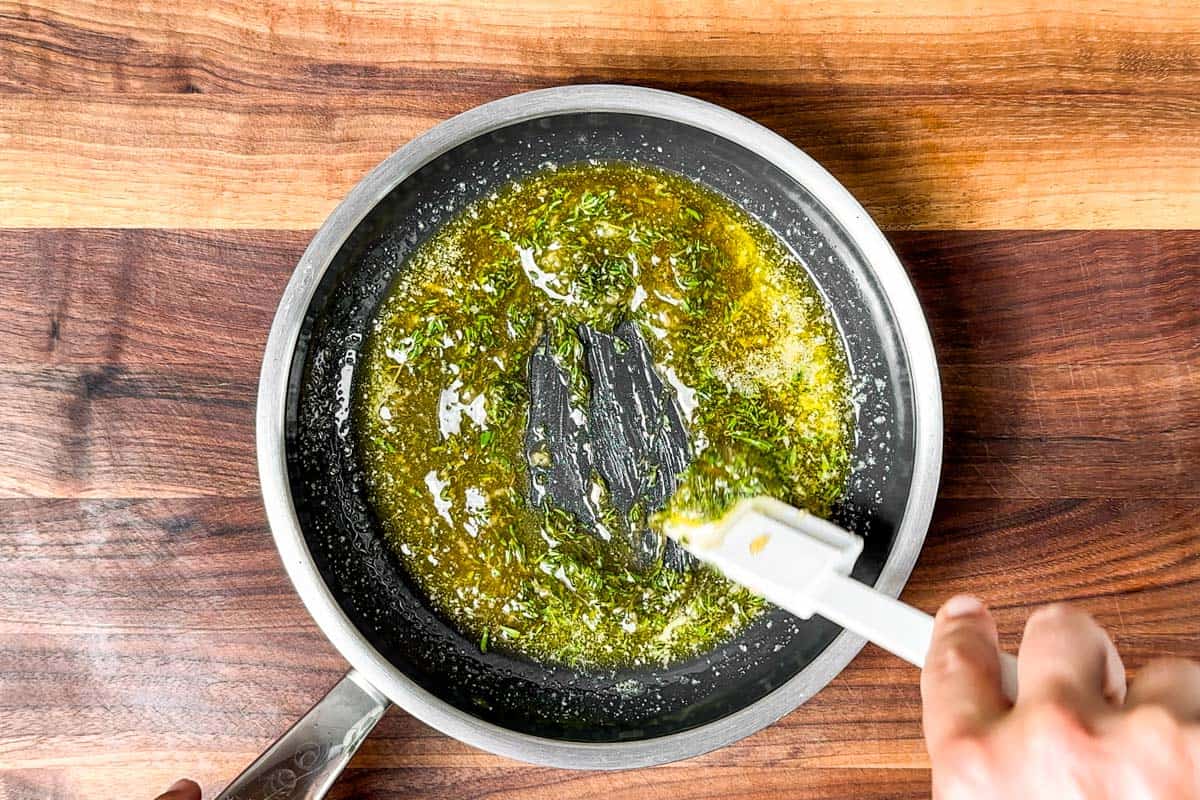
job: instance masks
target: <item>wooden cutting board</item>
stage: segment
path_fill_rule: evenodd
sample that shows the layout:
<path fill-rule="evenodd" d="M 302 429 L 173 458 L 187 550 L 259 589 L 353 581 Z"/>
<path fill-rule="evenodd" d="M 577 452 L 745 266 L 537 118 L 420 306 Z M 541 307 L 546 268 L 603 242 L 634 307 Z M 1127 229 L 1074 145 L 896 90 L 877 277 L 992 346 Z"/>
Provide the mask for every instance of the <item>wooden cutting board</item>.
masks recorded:
<path fill-rule="evenodd" d="M 878 219 L 913 278 L 933 330 L 945 387 L 946 459 L 935 521 L 905 599 L 930 610 L 955 591 L 975 591 L 995 606 L 1004 642 L 1011 649 L 1030 607 L 1053 600 L 1075 600 L 1107 625 L 1133 669 L 1156 653 L 1200 657 L 1200 12 L 1192 3 L 1012 4 L 987 12 L 937 0 L 898 14 L 855 1 L 616 4 L 542 0 L 467 2 L 344 0 L 304 8 L 244 0 L 148 2 L 0 1 L 0 799 L 150 798 L 185 774 L 214 793 L 332 684 L 346 667 L 308 618 L 282 572 L 265 526 L 253 460 L 253 409 L 259 356 L 278 296 L 311 233 L 365 171 L 405 141 L 450 115 L 506 94 L 563 83 L 629 81 L 717 101 L 777 130 L 827 166 Z M 351 798 L 919 798 L 929 794 L 915 670 L 870 646 L 824 692 L 777 724 L 734 746 L 683 764 L 621 773 L 574 773 L 524 766 L 460 745 L 393 709 L 353 762 L 332 797 Z"/>

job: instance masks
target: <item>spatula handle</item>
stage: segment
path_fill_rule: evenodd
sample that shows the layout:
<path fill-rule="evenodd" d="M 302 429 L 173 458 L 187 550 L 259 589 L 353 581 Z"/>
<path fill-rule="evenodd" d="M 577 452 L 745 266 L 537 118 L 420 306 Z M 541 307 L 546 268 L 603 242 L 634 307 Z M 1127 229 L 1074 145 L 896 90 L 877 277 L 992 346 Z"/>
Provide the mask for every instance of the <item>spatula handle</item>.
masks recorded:
<path fill-rule="evenodd" d="M 862 636 L 919 667 L 923 667 L 932 637 L 934 621 L 930 615 L 849 577 L 834 575 L 823 581 L 817 596 L 811 598 L 817 613 L 835 623 Z M 1017 694 L 1017 659 L 1010 654 L 1001 653 L 1000 666 L 1002 691 L 1008 699 L 1015 701 Z"/>

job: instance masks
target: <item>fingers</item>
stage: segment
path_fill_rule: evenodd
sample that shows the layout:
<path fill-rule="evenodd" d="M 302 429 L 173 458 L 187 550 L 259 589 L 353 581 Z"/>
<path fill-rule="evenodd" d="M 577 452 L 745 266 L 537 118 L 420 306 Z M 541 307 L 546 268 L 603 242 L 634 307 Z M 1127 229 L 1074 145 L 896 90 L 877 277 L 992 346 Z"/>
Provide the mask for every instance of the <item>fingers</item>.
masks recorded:
<path fill-rule="evenodd" d="M 1064 702 L 1080 710 L 1097 710 L 1108 705 L 1119 705 L 1125 698 L 1124 666 L 1115 647 L 1105 631 L 1087 614 L 1062 604 L 1056 604 L 1036 610 L 1028 619 L 1018 657 L 1021 706 L 1028 699 L 1032 702 L 1051 701 Z"/>
<path fill-rule="evenodd" d="M 177 781 L 164 793 L 158 796 L 155 800 L 201 800 L 201 789 L 199 785 L 193 781 L 186 779 L 182 779 Z"/>
<path fill-rule="evenodd" d="M 1165 658 L 1152 662 L 1140 670 L 1129 686 L 1125 706 L 1130 709 L 1142 706 L 1159 706 L 1171 713 L 1176 719 L 1186 722 L 1200 721 L 1200 664 L 1185 659 Z"/>
<path fill-rule="evenodd" d="M 933 636 L 921 678 L 921 686 L 924 708 L 923 723 L 929 749 L 932 754 L 944 743 L 955 738 L 980 732 L 1006 711 L 1009 706 L 1001 691 L 998 640 L 995 624 L 985 606 L 972 596 L 960 595 L 952 598 L 940 609 L 935 619 Z"/>
<path fill-rule="evenodd" d="M 1200 725 L 1195 724 L 1200 720 L 1200 665 L 1187 659 L 1163 658 L 1152 662 L 1140 669 L 1128 688 L 1124 729 L 1126 738 L 1125 752 L 1138 752 L 1163 775 L 1171 775 L 1183 764 L 1192 763 L 1190 780 L 1182 776 L 1180 785 L 1172 787 L 1175 791 L 1164 791 L 1161 796 L 1200 796 Z"/>

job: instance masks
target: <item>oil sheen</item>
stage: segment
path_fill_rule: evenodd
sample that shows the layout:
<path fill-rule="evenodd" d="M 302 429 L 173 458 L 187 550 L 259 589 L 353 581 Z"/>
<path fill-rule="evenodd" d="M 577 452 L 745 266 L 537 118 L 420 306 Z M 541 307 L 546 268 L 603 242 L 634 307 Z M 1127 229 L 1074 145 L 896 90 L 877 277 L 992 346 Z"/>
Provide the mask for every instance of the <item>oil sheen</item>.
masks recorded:
<path fill-rule="evenodd" d="M 529 402 L 527 371 L 530 354 L 546 336 L 585 414 L 588 385 L 577 331 L 582 323 L 606 331 L 627 320 L 635 323 L 650 346 L 656 369 L 674 392 L 692 442 L 692 460 L 665 509 L 645 509 L 642 521 L 654 529 L 669 515 L 695 520 L 713 518 L 741 497 L 766 493 L 826 515 L 846 484 L 853 433 L 846 360 L 828 310 L 800 264 L 768 229 L 723 196 L 673 173 L 612 161 L 561 166 L 508 185 L 467 207 L 416 249 L 379 308 L 358 372 L 353 414 L 370 497 L 404 568 L 432 605 L 483 649 L 499 648 L 545 662 L 602 669 L 668 663 L 703 653 L 735 635 L 763 610 L 764 601 L 702 566 L 680 571 L 658 564 L 633 568 L 617 549 L 564 512 L 531 506 L 524 441 Z"/>

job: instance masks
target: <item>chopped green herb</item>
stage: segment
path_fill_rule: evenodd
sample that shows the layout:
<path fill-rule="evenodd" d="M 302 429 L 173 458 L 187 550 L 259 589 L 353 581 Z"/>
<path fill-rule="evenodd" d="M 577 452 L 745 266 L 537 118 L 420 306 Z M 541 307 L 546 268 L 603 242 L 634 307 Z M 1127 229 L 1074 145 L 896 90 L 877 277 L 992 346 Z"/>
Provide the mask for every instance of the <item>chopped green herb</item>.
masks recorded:
<path fill-rule="evenodd" d="M 616 509 L 601 474 L 592 474 L 600 522 L 611 531 L 655 531 L 665 518 L 711 519 L 748 494 L 770 494 L 825 514 L 845 487 L 852 433 L 846 366 L 835 327 L 803 268 L 767 229 L 721 196 L 673 174 L 624 163 L 564 165 L 503 188 L 446 223 L 413 253 L 380 309 L 358 371 L 352 412 L 369 495 L 400 560 L 434 607 L 486 651 L 513 650 L 539 660 L 589 669 L 672 662 L 710 650 L 745 627 L 763 608 L 763 601 L 704 567 L 679 572 L 657 564 L 635 567 L 616 541 L 607 542 L 563 510 L 533 506 L 529 473 L 550 467 L 550 452 L 525 457 L 528 358 L 543 339 L 567 375 L 574 409 L 584 412 L 592 386 L 579 326 L 609 331 L 628 319 L 638 324 L 667 385 L 677 382 L 696 397 L 688 424 L 697 453 L 680 476 L 646 472 L 645 485 L 677 487 L 665 508 Z"/>

